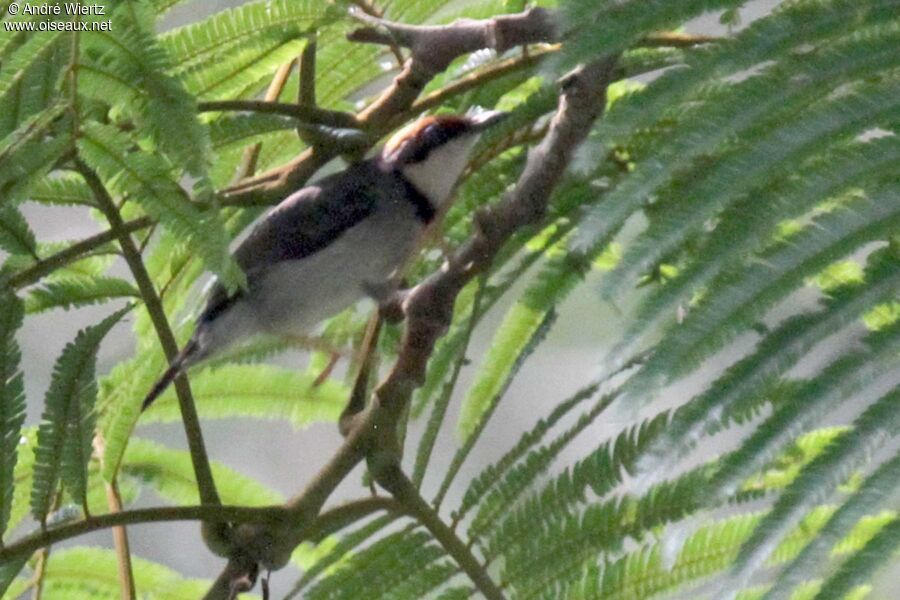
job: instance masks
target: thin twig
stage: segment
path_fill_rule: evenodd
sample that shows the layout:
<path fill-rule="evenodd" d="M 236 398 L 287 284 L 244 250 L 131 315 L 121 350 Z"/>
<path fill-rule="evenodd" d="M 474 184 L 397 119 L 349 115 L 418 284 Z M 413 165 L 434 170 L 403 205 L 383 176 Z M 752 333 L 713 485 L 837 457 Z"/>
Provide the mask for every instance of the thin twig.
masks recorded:
<path fill-rule="evenodd" d="M 422 524 L 451 556 L 484 596 L 490 600 L 505 600 L 501 590 L 493 581 L 470 550 L 442 520 L 439 516 L 421 496 L 416 487 L 400 469 L 397 468 L 385 476 L 385 483 L 390 479 L 391 492 L 400 504 L 406 508 L 408 512 Z"/>
<path fill-rule="evenodd" d="M 282 92 L 296 61 L 293 60 L 279 67 L 271 81 L 264 97 L 264 102 L 273 102 L 277 101 Z M 236 180 L 240 180 L 253 175 L 256 171 L 258 158 L 262 147 L 262 142 L 257 142 L 245 150 L 242 158 L 241 163 Z"/>
<path fill-rule="evenodd" d="M 43 277 L 68 264 L 77 260 L 108 243 L 115 241 L 122 234 L 129 234 L 152 225 L 153 221 L 150 217 L 144 216 L 123 223 L 120 229 L 112 228 L 79 241 L 39 261 L 11 276 L 8 281 L 11 286 L 16 289 L 35 283 Z"/>
<path fill-rule="evenodd" d="M 380 9 L 373 3 L 366 0 L 352 0 L 354 5 L 360 9 L 365 14 L 380 19 L 383 15 L 383 11 Z M 398 67 L 402 68 L 405 60 L 399 46 L 392 40 L 387 40 L 386 44 L 393 55 Z"/>
<path fill-rule="evenodd" d="M 135 600 L 136 592 L 127 529 L 123 526 L 112 527 L 112 533 L 117 561 L 121 595 L 122 600 Z M 108 507 L 111 513 L 121 513 L 123 509 L 121 497 L 116 479 L 105 484 Z"/>
<path fill-rule="evenodd" d="M 298 96 L 297 101 L 298 105 L 306 107 L 315 107 L 317 103 L 316 100 L 316 65 L 317 43 L 317 37 L 314 33 L 307 42 L 299 58 L 299 73 Z"/>
<path fill-rule="evenodd" d="M 350 128 L 358 126 L 355 116 L 349 113 L 296 104 L 261 100 L 222 100 L 202 102 L 198 103 L 198 112 L 221 112 L 228 111 L 251 112 L 282 115 L 315 125 Z"/>

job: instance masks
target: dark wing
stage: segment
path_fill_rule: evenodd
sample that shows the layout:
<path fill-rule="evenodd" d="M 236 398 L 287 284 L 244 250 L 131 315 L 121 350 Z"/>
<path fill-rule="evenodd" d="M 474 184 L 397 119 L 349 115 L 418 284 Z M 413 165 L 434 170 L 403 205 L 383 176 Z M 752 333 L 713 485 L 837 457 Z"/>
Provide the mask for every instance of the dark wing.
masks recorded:
<path fill-rule="evenodd" d="M 235 251 L 234 257 L 247 276 L 248 286 L 252 288 L 255 280 L 263 271 L 280 262 L 301 259 L 322 249 L 371 213 L 375 207 L 379 184 L 385 175 L 372 160 L 354 164 L 343 172 L 327 177 L 316 184 L 303 188 L 285 199 L 262 219 Z M 239 298 L 240 292 L 231 296 L 218 281 L 214 286 L 200 321 L 211 321 Z"/>

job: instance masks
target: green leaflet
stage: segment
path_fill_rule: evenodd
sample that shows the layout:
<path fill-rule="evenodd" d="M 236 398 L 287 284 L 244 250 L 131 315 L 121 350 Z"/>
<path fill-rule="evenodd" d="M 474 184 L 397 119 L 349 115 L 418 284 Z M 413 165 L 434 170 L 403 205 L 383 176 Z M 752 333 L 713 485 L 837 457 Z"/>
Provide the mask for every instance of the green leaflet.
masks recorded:
<path fill-rule="evenodd" d="M 860 551 L 849 558 L 841 565 L 836 573 L 824 582 L 819 593 L 815 596 L 815 600 L 838 600 L 845 597 L 856 585 L 866 582 L 879 568 L 884 567 L 889 560 L 896 556 L 896 551 L 900 544 L 900 516 L 895 516 L 892 521 L 876 534 Z"/>
<path fill-rule="evenodd" d="M 846 354 L 834 361 L 815 378 L 801 385 L 744 441 L 739 449 L 726 458 L 710 485 L 707 496 L 712 500 L 729 495 L 760 463 L 772 455 L 789 440 L 847 398 L 860 391 L 896 366 L 897 358 L 897 349 L 900 345 L 900 325 L 895 325 L 880 331 L 871 333 L 864 338 L 864 349 Z"/>
<path fill-rule="evenodd" d="M 490 412 L 515 375 L 520 365 L 543 339 L 547 329 L 547 321 L 555 307 L 581 280 L 581 269 L 571 269 L 564 265 L 552 277 L 548 277 L 531 288 L 526 299 L 517 303 L 510 309 L 496 333 L 490 349 L 485 357 L 473 384 L 463 402 L 457 426 L 458 435 L 465 441 L 476 431 L 482 421 Z"/>
<path fill-rule="evenodd" d="M 626 48 L 646 34 L 680 25 L 695 16 L 718 9 L 736 7 L 745 3 L 741 0 L 684 0 L 680 2 L 670 2 L 666 0 L 632 0 L 618 1 L 572 0 L 563 4 L 564 27 L 573 37 L 567 41 L 564 57 L 564 65 L 571 66 L 590 57 L 613 54 Z"/>
<path fill-rule="evenodd" d="M 805 158 L 819 154 L 831 142 L 847 139 L 900 116 L 900 82 L 890 81 L 875 86 L 859 85 L 845 95 L 810 106 L 800 107 L 797 115 L 786 114 L 774 120 L 772 129 L 758 138 L 748 137 L 748 147 L 739 147 L 728 153 L 711 157 L 712 164 L 704 161 L 686 173 L 683 180 L 676 178 L 671 189 L 658 192 L 662 198 L 651 214 L 648 229 L 628 247 L 619 265 L 604 282 L 602 293 L 612 296 L 634 272 L 646 270 L 683 246 L 691 234 L 701 230 L 704 224 L 733 202 L 743 193 L 768 184 L 775 179 L 793 174 L 793 167 Z"/>
<path fill-rule="evenodd" d="M 19 364 L 21 355 L 15 339 L 16 331 L 21 327 L 23 320 L 23 305 L 14 293 L 4 286 L 0 291 L 0 539 L 10 522 L 14 493 L 14 478 L 17 460 L 17 449 L 20 443 L 26 408 L 22 373 Z"/>
<path fill-rule="evenodd" d="M 293 131 L 296 126 L 296 120 L 278 115 L 259 114 L 224 115 L 211 122 L 210 131 L 213 147 L 216 151 L 221 152 L 235 146 L 240 147 L 266 139 L 266 134 L 283 131 Z"/>
<path fill-rule="evenodd" d="M 172 449 L 151 441 L 132 437 L 122 459 L 120 473 L 140 480 L 143 484 L 153 488 L 163 498 L 175 504 L 197 504 L 199 500 L 191 457 L 187 451 Z M 258 506 L 279 504 L 285 500 L 282 496 L 254 480 L 218 463 L 213 463 L 212 467 L 219 494 L 224 504 L 243 506 Z"/>
<path fill-rule="evenodd" d="M 6 106 L 11 103 L 9 96 L 19 82 L 26 78 L 30 70 L 42 68 L 42 62 L 53 50 L 62 35 L 60 32 L 47 32 L 29 36 L 24 43 L 15 50 L 3 62 L 0 71 L 0 105 Z"/>
<path fill-rule="evenodd" d="M 791 528 L 797 524 L 802 516 L 812 505 L 827 498 L 834 488 L 841 484 L 883 444 L 900 429 L 900 388 L 896 388 L 871 405 L 856 420 L 852 429 L 829 446 L 801 472 L 799 477 L 785 490 L 776 502 L 772 510 L 754 531 L 752 536 L 746 541 L 731 567 L 731 571 L 722 588 L 724 598 L 746 585 L 752 575 L 775 548 L 780 538 Z"/>
<path fill-rule="evenodd" d="M 279 66 L 290 61 L 300 53 L 306 42 L 294 34 L 266 34 L 249 42 L 241 43 L 230 49 L 227 60 L 204 65 L 189 69 L 179 75 L 185 87 L 191 93 L 203 98 L 213 98 L 252 97 L 265 87 L 265 82 Z"/>
<path fill-rule="evenodd" d="M 847 24 L 852 22 L 856 28 L 862 29 L 869 25 L 888 22 L 896 15 L 896 0 L 802 0 L 781 4 L 766 18 L 757 20 L 735 37 L 709 48 L 694 49 L 685 53 L 687 68 L 671 69 L 641 93 L 628 96 L 627 101 L 618 103 L 613 111 L 598 125 L 599 138 L 617 138 L 646 128 L 663 117 L 666 112 L 679 109 L 688 101 L 703 96 L 710 83 L 772 60 L 779 60 L 794 50 L 810 45 L 821 45 L 824 40 L 848 33 Z"/>
<path fill-rule="evenodd" d="M 22 570 L 28 559 L 27 555 L 23 557 L 0 563 L 0 594 L 4 594 L 14 581 L 20 581 L 15 579 L 16 575 Z M 14 585 L 14 589 L 19 587 Z"/>
<path fill-rule="evenodd" d="M 602 562 L 599 567 L 592 567 L 579 579 L 568 586 L 565 594 L 554 596 L 574 600 L 625 600 L 631 598 L 648 598 L 682 589 L 689 584 L 706 580 L 709 576 L 728 567 L 743 543 L 765 515 L 757 512 L 735 516 L 701 526 L 688 537 L 673 564 L 668 567 L 664 558 L 665 542 L 659 542 L 629 553 L 620 558 Z M 767 564 L 771 566 L 786 562 L 811 540 L 815 540 L 820 529 L 833 513 L 833 506 L 818 506 L 806 514 L 801 525 L 792 530 Z"/>
<path fill-rule="evenodd" d="M 315 375 L 267 365 L 244 365 L 232 364 L 191 373 L 192 388 L 200 417 L 207 419 L 218 419 L 238 416 L 265 419 L 285 419 L 298 428 L 319 421 L 335 421 L 344 407 L 349 396 L 349 390 L 337 381 L 329 380 L 318 386 L 313 386 Z M 181 419 L 173 390 L 168 390 L 142 417 L 143 422 L 162 421 L 166 422 Z"/>
<path fill-rule="evenodd" d="M 154 12 L 149 3 L 131 2 L 118 5 L 111 13 L 111 27 L 109 31 L 88 33 L 83 36 L 86 49 L 100 51 L 95 60 L 84 60 L 91 68 L 87 70 L 88 79 L 79 80 L 79 92 L 124 110 L 137 121 L 139 134 L 145 134 L 184 171 L 202 180 L 206 175 L 209 158 L 209 138 L 207 129 L 199 122 L 196 112 L 196 101 L 184 88 L 177 79 L 167 74 L 173 64 L 166 52 L 157 41 L 154 32 Z M 109 89 L 110 81 L 118 82 L 117 87 L 127 86 L 128 90 L 120 89 Z M 102 77 L 100 81 L 92 82 L 90 75 Z"/>
<path fill-rule="evenodd" d="M 55 278 L 30 291 L 25 303 L 26 311 L 30 314 L 37 313 L 56 308 L 62 308 L 66 309 L 106 302 L 110 300 L 122 298 L 140 298 L 139 292 L 130 282 L 114 277 L 64 276 Z"/>
<path fill-rule="evenodd" d="M 233 44 L 254 40 L 272 33 L 291 33 L 296 36 L 313 29 L 335 17 L 339 12 L 332 4 L 311 0 L 275 0 L 250 2 L 236 8 L 221 11 L 202 21 L 176 29 L 162 36 L 162 44 L 172 56 L 173 62 L 181 67 L 199 62 L 211 63 L 209 58 L 227 55 L 227 49 Z"/>
<path fill-rule="evenodd" d="M 296 597 L 304 588 L 318 577 L 333 570 L 336 566 L 340 567 L 348 554 L 379 532 L 385 527 L 397 519 L 394 515 L 383 515 L 351 532 L 343 534 L 331 550 L 312 564 L 305 567 L 303 574 L 285 600 Z"/>
<path fill-rule="evenodd" d="M 744 254 L 759 251 L 765 243 L 772 243 L 773 231 L 781 221 L 802 216 L 825 199 L 853 186 L 867 184 L 900 159 L 900 141 L 895 137 L 884 137 L 864 143 L 854 143 L 839 147 L 819 157 L 813 163 L 804 165 L 803 177 L 783 182 L 757 193 L 751 193 L 723 212 L 716 227 L 702 242 L 696 253 L 707 260 L 692 260 L 680 270 L 678 277 L 654 289 L 646 300 L 642 301 L 631 320 L 633 324 L 615 349 L 609 352 L 608 357 L 625 355 L 628 348 L 662 319 L 673 313 L 676 304 L 689 301 L 691 291 L 700 289 L 722 271 L 734 267 Z M 767 197 L 767 210 L 763 211 L 756 209 L 760 193 Z"/>
<path fill-rule="evenodd" d="M 730 422 L 741 421 L 751 416 L 761 404 L 768 401 L 767 396 L 781 375 L 787 372 L 817 344 L 859 318 L 865 311 L 887 298 L 893 297 L 900 288 L 900 263 L 887 252 L 877 252 L 871 256 L 865 284 L 836 291 L 834 297 L 828 300 L 821 311 L 790 318 L 761 340 L 755 352 L 733 365 L 701 394 L 676 410 L 663 435 L 650 446 L 639 462 L 638 470 L 650 479 L 671 469 L 702 439 L 719 431 Z"/>
<path fill-rule="evenodd" d="M 35 451 L 34 479 L 31 495 L 32 512 L 37 520 L 44 522 L 52 506 L 59 480 L 78 503 L 84 503 L 87 489 L 87 464 L 91 454 L 96 416 L 93 409 L 97 391 L 95 376 L 96 353 L 104 336 L 131 308 L 127 308 L 113 314 L 97 325 L 81 330 L 73 341 L 66 346 L 56 363 L 50 385 L 45 398 L 45 407 L 38 433 Z"/>
<path fill-rule="evenodd" d="M 425 568 L 445 555 L 443 550 L 431 540 L 431 536 L 427 532 L 414 530 L 414 526 L 409 526 L 402 530 L 384 537 L 348 559 L 337 569 L 308 590 L 303 597 L 310 600 L 346 598 L 350 599 L 368 596 L 381 598 L 381 594 L 393 589 L 407 578 L 406 568 L 414 572 Z"/>
<path fill-rule="evenodd" d="M 36 242 L 34 234 L 27 222 L 15 206 L 0 206 L 0 248 L 12 254 L 35 255 L 36 251 Z"/>
<path fill-rule="evenodd" d="M 33 184 L 28 195 L 29 200 L 43 204 L 54 205 L 94 207 L 95 201 L 90 190 L 80 175 L 69 173 L 64 173 L 42 178 Z"/>
<path fill-rule="evenodd" d="M 81 598 L 95 600 L 116 600 L 121 597 L 116 558 L 114 551 L 100 548 L 74 547 L 54 550 L 48 563 L 45 578 L 45 593 L 47 598 Z M 155 600 L 181 600 L 201 597 L 211 585 L 209 581 L 185 578 L 170 568 L 147 560 L 132 556 L 135 585 L 139 593 L 147 592 Z"/>
<path fill-rule="evenodd" d="M 230 255 L 228 237 L 216 216 L 202 213 L 192 204 L 185 193 L 172 178 L 171 168 L 158 157 L 149 153 L 132 149 L 132 143 L 128 136 L 109 126 L 86 122 L 77 144 L 82 158 L 95 169 L 114 194 L 132 196 L 151 215 L 192 247 L 193 252 L 202 258 L 208 269 L 217 274 L 227 286 L 237 286 L 243 283 L 243 274 Z"/>
<path fill-rule="evenodd" d="M 582 414 L 573 425 L 547 443 L 525 454 L 529 446 L 538 443 L 525 437 L 520 444 L 501 460 L 497 467 L 484 473 L 480 477 L 494 473 L 498 474 L 482 501 L 468 529 L 469 536 L 479 537 L 489 532 L 499 524 L 500 517 L 525 494 L 548 469 L 563 450 L 604 412 L 616 396 L 614 391 L 601 396 L 590 410 Z M 554 492 L 563 495 L 570 491 L 573 500 L 580 499 L 587 484 L 599 495 L 621 482 L 621 470 L 632 466 L 634 451 L 621 451 L 630 444 L 640 444 L 645 426 L 658 429 L 659 424 L 658 419 L 619 434 L 614 446 L 611 441 L 600 447 L 589 456 L 561 474 L 557 479 Z M 593 394 L 599 386 L 590 385 L 566 402 L 559 405 L 546 421 L 534 430 L 534 434 L 540 434 L 542 429 L 563 416 L 567 410 L 558 410 L 573 407 Z M 477 495 L 473 498 L 467 491 L 461 511 L 465 508 L 466 502 L 473 503 L 478 500 Z M 511 463 L 517 455 L 525 455 L 518 464 Z"/>
<path fill-rule="evenodd" d="M 779 576 L 774 585 L 765 596 L 765 600 L 781 600 L 789 598 L 793 587 L 798 585 L 817 570 L 836 544 L 852 529 L 857 522 L 893 493 L 900 485 L 900 453 L 891 458 L 868 477 L 860 487 L 834 514 L 818 534 L 786 568 Z"/>
<path fill-rule="evenodd" d="M 739 265 L 720 274 L 709 285 L 710 293 L 692 308 L 683 322 L 669 331 L 657 345 L 653 355 L 625 386 L 629 400 L 635 405 L 648 402 L 660 384 L 677 379 L 697 368 L 706 357 L 752 325 L 776 302 L 804 283 L 804 278 L 814 274 L 848 253 L 870 241 L 882 239 L 900 225 L 900 205 L 891 201 L 894 191 L 890 185 L 863 199 L 820 216 L 801 232 L 761 253 L 747 266 Z"/>
<path fill-rule="evenodd" d="M 23 196 L 34 179 L 44 175 L 63 153 L 71 148 L 71 140 L 68 133 L 53 135 L 58 131 L 65 130 L 66 117 L 60 118 L 67 109 L 65 104 L 57 103 L 27 118 L 14 130 L 0 140 L 0 191 L 3 195 L 2 200 Z"/>

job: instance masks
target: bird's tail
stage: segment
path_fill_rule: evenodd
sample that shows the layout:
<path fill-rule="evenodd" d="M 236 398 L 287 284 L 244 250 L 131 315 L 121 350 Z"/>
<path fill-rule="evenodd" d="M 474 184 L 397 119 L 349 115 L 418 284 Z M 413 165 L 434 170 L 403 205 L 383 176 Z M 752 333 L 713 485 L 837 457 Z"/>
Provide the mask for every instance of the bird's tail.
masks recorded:
<path fill-rule="evenodd" d="M 149 392 L 143 401 L 141 411 L 146 410 L 189 365 L 196 361 L 199 347 L 196 337 L 190 341 L 175 358 L 167 369 L 154 385 Z"/>

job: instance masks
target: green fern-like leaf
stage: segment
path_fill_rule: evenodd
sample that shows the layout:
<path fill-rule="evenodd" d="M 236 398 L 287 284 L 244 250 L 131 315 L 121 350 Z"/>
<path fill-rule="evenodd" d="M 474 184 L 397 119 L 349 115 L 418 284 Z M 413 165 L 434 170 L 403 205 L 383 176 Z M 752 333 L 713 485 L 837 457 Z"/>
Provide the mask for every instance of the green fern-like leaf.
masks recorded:
<path fill-rule="evenodd" d="M 195 504 L 199 502 L 197 487 L 190 455 L 186 451 L 171 449 L 159 444 L 143 439 L 132 437 L 122 460 L 121 473 L 139 480 L 152 488 L 164 498 L 174 503 L 183 504 Z M 249 506 L 272 505 L 283 502 L 283 497 L 259 483 L 223 465 L 214 463 L 212 467 L 220 497 L 225 504 Z"/>
<path fill-rule="evenodd" d="M 12 254 L 36 255 L 36 240 L 27 222 L 15 206 L 0 206 L 0 248 Z"/>
<path fill-rule="evenodd" d="M 760 255 L 755 263 L 725 271 L 709 285 L 715 292 L 693 307 L 682 324 L 673 330 L 659 342 L 653 355 L 642 368 L 626 385 L 632 403 L 645 402 L 652 398 L 651 391 L 664 381 L 672 381 L 694 369 L 708 356 L 740 332 L 747 330 L 776 302 L 801 285 L 804 277 L 813 275 L 844 255 L 868 242 L 885 238 L 897 225 L 894 220 L 900 218 L 900 206 L 891 201 L 894 192 L 882 189 L 870 196 L 821 216 L 801 232 L 779 243 Z"/>
<path fill-rule="evenodd" d="M 740 449 L 723 461 L 722 468 L 716 475 L 709 492 L 709 498 L 726 496 L 758 466 L 760 462 L 773 455 L 782 445 L 852 393 L 859 392 L 896 366 L 898 345 L 900 341 L 900 323 L 883 330 L 869 334 L 864 341 L 864 349 L 849 353 L 832 362 L 822 373 L 797 389 L 787 401 L 781 403 L 772 416 L 759 426 L 742 445 Z"/>
<path fill-rule="evenodd" d="M 858 418 L 849 432 L 832 443 L 824 452 L 805 468 L 796 481 L 784 491 L 771 512 L 754 531 L 753 535 L 743 546 L 732 567 L 726 585 L 728 590 L 736 591 L 746 584 L 754 572 L 774 549 L 782 535 L 797 523 L 804 512 L 817 502 L 826 498 L 834 488 L 845 480 L 881 445 L 900 428 L 900 390 L 895 390 L 874 403 Z"/>
<path fill-rule="evenodd" d="M 131 283 L 121 279 L 110 277 L 103 277 L 97 278 L 91 277 L 65 276 L 55 278 L 30 292 L 25 304 L 27 313 L 37 313 L 56 308 L 62 308 L 66 309 L 106 302 L 113 299 L 124 298 L 135 298 L 140 297 L 138 291 Z"/>
<path fill-rule="evenodd" d="M 173 181 L 169 166 L 153 155 L 139 150 L 132 150 L 131 140 L 124 134 L 108 126 L 92 123 L 84 125 L 84 132 L 77 145 L 84 160 L 97 170 L 112 192 L 133 197 L 154 217 L 181 239 L 189 243 L 196 254 L 202 257 L 207 267 L 219 276 L 229 286 L 239 285 L 243 280 L 243 274 L 230 256 L 227 237 L 222 226 L 214 216 L 203 214 L 194 207 L 179 186 Z"/>
<path fill-rule="evenodd" d="M 196 177 L 205 177 L 209 155 L 209 133 L 197 120 L 195 99 L 175 79 L 166 73 L 171 67 L 170 58 L 154 36 L 154 12 L 148 3 L 125 3 L 112 10 L 110 31 L 86 33 L 85 46 L 100 53 L 87 74 L 106 74 L 105 82 L 116 81 L 119 86 L 128 86 L 129 93 L 110 95 L 109 86 L 81 85 L 79 91 L 101 101 L 113 101 L 113 106 L 124 110 L 135 117 L 141 132 L 146 134 L 185 171 Z"/>
<path fill-rule="evenodd" d="M 45 408 L 39 429 L 35 454 L 34 479 L 31 495 L 31 506 L 34 517 L 43 522 L 52 506 L 57 484 L 60 480 L 75 500 L 84 504 L 87 487 L 87 464 L 91 454 L 95 419 L 93 407 L 96 396 L 95 365 L 97 352 L 102 339 L 129 309 L 124 309 L 108 317 L 99 324 L 80 331 L 75 340 L 66 346 L 55 365 L 52 379 L 45 400 Z"/>
<path fill-rule="evenodd" d="M 887 298 L 893 297 L 900 288 L 900 265 L 888 252 L 877 252 L 871 257 L 865 285 L 837 291 L 819 313 L 805 314 L 789 319 L 762 339 L 755 352 L 729 368 L 724 375 L 713 382 L 706 391 L 678 409 L 660 439 L 654 442 L 638 465 L 638 471 L 658 476 L 671 468 L 702 439 L 717 432 L 729 422 L 740 422 L 752 416 L 767 399 L 779 376 L 785 373 L 822 340 L 840 330 L 860 317 L 863 313 Z"/>
<path fill-rule="evenodd" d="M 20 352 L 14 336 L 23 322 L 23 307 L 21 302 L 9 289 L 1 289 L 0 294 L 0 450 L 0 529 L 1 537 L 10 521 L 14 496 L 14 483 L 17 458 L 25 415 L 25 402 L 23 378 L 19 365 Z"/>
<path fill-rule="evenodd" d="M 859 584 L 864 582 L 896 555 L 896 551 L 900 544 L 900 517 L 896 517 L 869 541 L 860 551 L 849 558 L 841 565 L 836 573 L 823 583 L 821 590 L 816 596 L 814 600 L 837 600 L 845 597 Z"/>
<path fill-rule="evenodd" d="M 57 550 L 48 561 L 44 578 L 44 587 L 47 597 L 111 600 L 120 598 L 120 587 L 116 557 L 113 551 L 99 548 L 75 547 Z M 162 600 L 183 600 L 187 598 L 202 597 L 209 585 L 208 581 L 184 578 L 172 569 L 156 563 L 132 556 L 133 570 L 136 589 L 152 592 L 152 597 Z"/>
<path fill-rule="evenodd" d="M 315 375 L 264 365 L 242 365 L 234 364 L 201 371 L 191 375 L 192 388 L 200 415 L 205 418 L 225 418 L 233 416 L 240 416 L 264 419 L 285 419 L 298 428 L 317 421 L 333 421 L 337 419 L 349 395 L 349 391 L 337 382 L 330 380 L 318 386 L 314 385 Z M 163 395 L 145 415 L 144 421 L 176 421 L 181 418 L 172 390 Z"/>
<path fill-rule="evenodd" d="M 788 566 L 780 575 L 774 586 L 766 593 L 765 600 L 776 600 L 790 597 L 791 590 L 817 571 L 822 563 L 838 542 L 851 531 L 858 522 L 875 507 L 883 503 L 884 499 L 900 486 L 900 455 L 896 455 L 886 462 L 867 478 L 860 487 L 835 513 L 818 534 Z"/>
<path fill-rule="evenodd" d="M 72 206 L 83 206 L 94 207 L 95 201 L 89 188 L 80 175 L 68 173 L 69 174 L 55 174 L 36 181 L 29 192 L 28 199 L 42 204 Z"/>

